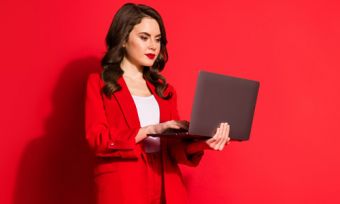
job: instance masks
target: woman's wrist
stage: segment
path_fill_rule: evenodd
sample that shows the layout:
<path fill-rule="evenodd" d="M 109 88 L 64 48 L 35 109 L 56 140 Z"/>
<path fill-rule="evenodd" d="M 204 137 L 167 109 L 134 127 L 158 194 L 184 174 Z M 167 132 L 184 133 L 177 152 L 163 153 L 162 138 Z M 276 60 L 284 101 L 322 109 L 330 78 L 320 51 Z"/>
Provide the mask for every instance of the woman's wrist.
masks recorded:
<path fill-rule="evenodd" d="M 136 143 L 137 143 L 143 140 L 147 137 L 147 134 L 158 134 L 162 133 L 164 128 L 164 124 L 162 123 L 154 125 L 150 125 L 140 128 L 138 133 L 137 134 L 135 138 Z"/>
<path fill-rule="evenodd" d="M 138 143 L 146 138 L 148 133 L 146 129 L 147 128 L 141 127 L 143 128 L 140 128 L 135 138 L 135 143 Z"/>

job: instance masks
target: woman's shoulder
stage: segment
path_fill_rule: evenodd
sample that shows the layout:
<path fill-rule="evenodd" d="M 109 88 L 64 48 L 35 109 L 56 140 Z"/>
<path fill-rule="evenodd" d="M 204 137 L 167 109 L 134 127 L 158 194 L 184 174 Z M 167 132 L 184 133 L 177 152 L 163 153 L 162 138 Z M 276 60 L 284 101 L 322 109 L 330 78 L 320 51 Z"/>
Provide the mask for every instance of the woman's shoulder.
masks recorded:
<path fill-rule="evenodd" d="M 88 81 L 97 81 L 101 80 L 101 72 L 92 72 L 94 73 L 90 73 L 88 76 Z"/>
<path fill-rule="evenodd" d="M 88 75 L 87 82 L 89 84 L 100 84 L 102 86 L 104 83 L 101 76 L 101 72 L 95 72 L 91 73 Z"/>
<path fill-rule="evenodd" d="M 166 89 L 164 91 L 164 95 L 172 94 L 171 95 L 171 96 L 178 95 L 176 93 L 176 89 L 171 83 L 167 83 Z"/>

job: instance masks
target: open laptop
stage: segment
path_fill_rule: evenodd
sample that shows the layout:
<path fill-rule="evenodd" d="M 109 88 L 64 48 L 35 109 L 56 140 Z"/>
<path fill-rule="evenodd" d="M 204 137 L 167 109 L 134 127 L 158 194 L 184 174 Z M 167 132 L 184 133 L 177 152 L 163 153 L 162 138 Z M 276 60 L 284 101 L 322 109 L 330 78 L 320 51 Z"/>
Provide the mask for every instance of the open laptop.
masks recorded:
<path fill-rule="evenodd" d="M 178 130 L 172 129 L 160 134 L 148 134 L 148 136 L 160 137 L 179 138 L 208 139 L 212 137 L 221 122 L 228 122 L 230 126 L 230 130 L 229 137 L 233 140 L 243 141 L 244 140 L 249 140 L 259 87 L 259 82 L 257 81 L 240 78 L 218 74 L 204 71 L 200 71 L 198 78 L 197 83 L 190 121 L 189 130 Z"/>

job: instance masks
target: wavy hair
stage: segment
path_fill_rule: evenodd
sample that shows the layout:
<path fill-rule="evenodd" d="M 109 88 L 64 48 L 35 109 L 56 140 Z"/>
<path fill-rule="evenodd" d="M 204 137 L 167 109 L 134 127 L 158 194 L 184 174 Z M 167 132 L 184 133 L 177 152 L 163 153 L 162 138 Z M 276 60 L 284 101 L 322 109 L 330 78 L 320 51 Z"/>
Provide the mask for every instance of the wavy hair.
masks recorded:
<path fill-rule="evenodd" d="M 156 94 L 162 98 L 167 100 L 172 97 L 172 92 L 164 96 L 164 92 L 167 87 L 167 83 L 165 78 L 160 73 L 163 69 L 168 59 L 168 55 L 166 47 L 167 42 L 165 29 L 162 18 L 156 10 L 148 6 L 140 4 L 126 3 L 117 12 L 114 17 L 106 37 L 106 42 L 107 50 L 101 61 L 101 64 L 104 70 L 102 72 L 102 78 L 105 84 L 102 91 L 106 96 L 110 97 L 114 92 L 118 91 L 122 88 L 117 82 L 118 78 L 122 76 L 124 72 L 121 68 L 120 64 L 124 57 L 125 51 L 123 45 L 127 40 L 130 33 L 136 24 L 140 23 L 144 17 L 150 17 L 156 20 L 160 28 L 161 34 L 160 44 L 161 42 L 160 52 L 152 67 L 143 67 L 143 72 L 144 78 L 153 84 L 156 90 Z"/>

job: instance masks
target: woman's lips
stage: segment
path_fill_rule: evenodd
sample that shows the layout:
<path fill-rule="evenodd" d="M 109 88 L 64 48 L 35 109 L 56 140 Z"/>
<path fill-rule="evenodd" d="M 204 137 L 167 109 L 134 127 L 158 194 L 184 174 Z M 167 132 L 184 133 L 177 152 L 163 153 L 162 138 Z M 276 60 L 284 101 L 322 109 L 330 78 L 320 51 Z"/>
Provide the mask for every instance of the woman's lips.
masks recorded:
<path fill-rule="evenodd" d="M 154 59 L 155 55 L 156 54 L 144 54 L 150 59 Z"/>

